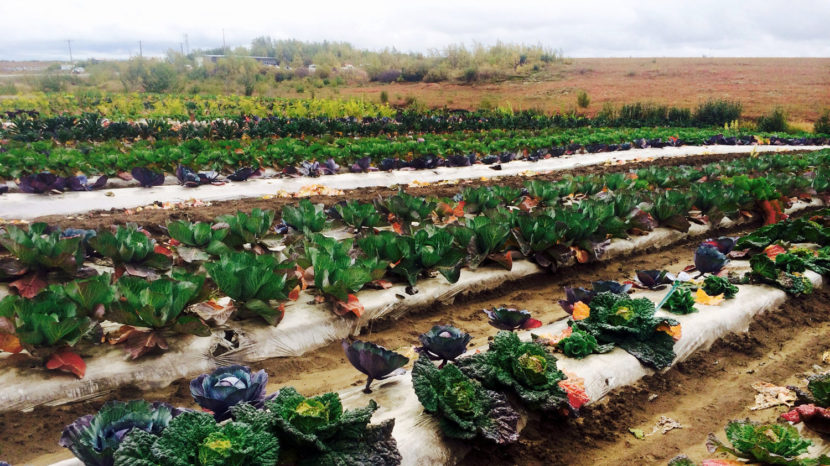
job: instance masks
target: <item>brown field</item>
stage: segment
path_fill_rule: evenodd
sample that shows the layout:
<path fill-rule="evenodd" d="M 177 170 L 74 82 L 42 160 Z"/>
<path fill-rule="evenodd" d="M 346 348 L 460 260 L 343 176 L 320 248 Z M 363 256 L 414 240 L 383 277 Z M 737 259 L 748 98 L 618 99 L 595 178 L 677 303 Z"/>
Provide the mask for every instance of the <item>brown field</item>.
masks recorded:
<path fill-rule="evenodd" d="M 576 95 L 581 90 L 586 90 L 591 100 L 587 112 L 594 115 L 607 103 L 618 104 L 645 101 L 670 105 L 692 107 L 711 97 L 741 100 L 744 106 L 744 117 L 758 117 L 778 105 L 788 111 L 793 122 L 813 122 L 830 104 L 830 58 L 577 58 L 522 80 L 516 79 L 494 84 L 403 83 L 366 85 L 339 89 L 340 96 L 361 96 L 377 100 L 381 91 L 387 91 L 391 103 L 402 102 L 408 97 L 414 97 L 427 106 L 475 109 L 483 105 L 510 105 L 515 109 L 539 108 L 548 112 L 567 111 L 576 108 Z M 318 96 L 330 96 L 330 89 L 316 90 Z"/>

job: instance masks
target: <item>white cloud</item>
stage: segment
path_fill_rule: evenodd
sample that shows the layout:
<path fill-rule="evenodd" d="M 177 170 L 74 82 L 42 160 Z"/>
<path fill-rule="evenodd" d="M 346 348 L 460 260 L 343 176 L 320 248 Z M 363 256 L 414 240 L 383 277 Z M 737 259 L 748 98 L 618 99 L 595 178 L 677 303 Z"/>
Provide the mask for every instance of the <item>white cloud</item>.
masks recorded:
<path fill-rule="evenodd" d="M 257 1 L 235 2 L 212 0 L 144 0 L 130 3 L 110 0 L 1 0 L 0 13 L 5 28 L 0 38 L 0 59 L 62 59 L 67 57 L 66 39 L 71 39 L 75 57 L 127 57 L 138 52 L 138 43 L 141 39 L 145 55 L 160 55 L 169 48 L 178 49 L 186 33 L 192 48 L 218 47 L 222 42 L 223 28 L 228 45 L 246 45 L 256 36 L 269 35 L 275 38 L 348 41 L 357 46 L 378 49 L 389 47 L 407 51 L 424 51 L 454 43 L 493 43 L 497 40 L 543 45 L 562 49 L 569 56 L 830 56 L 830 42 L 826 27 L 830 22 L 830 2 L 824 0 L 670 1 L 666 0 L 612 1 L 594 0 L 442 1 L 426 0 L 410 2 L 380 1 Z"/>

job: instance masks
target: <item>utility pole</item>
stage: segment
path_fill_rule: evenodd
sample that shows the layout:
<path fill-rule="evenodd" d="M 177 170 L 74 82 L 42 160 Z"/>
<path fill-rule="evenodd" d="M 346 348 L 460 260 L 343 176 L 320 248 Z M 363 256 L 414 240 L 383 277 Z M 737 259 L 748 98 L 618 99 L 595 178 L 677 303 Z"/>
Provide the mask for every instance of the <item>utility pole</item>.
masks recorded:
<path fill-rule="evenodd" d="M 68 48 L 69 48 L 70 64 L 72 64 L 73 60 L 71 46 L 71 40 L 67 40 Z"/>
<path fill-rule="evenodd" d="M 184 55 L 184 44 L 180 42 L 181 55 Z"/>
<path fill-rule="evenodd" d="M 227 54 L 225 38 L 225 31 L 223 27 L 222 31 L 223 49 L 223 55 L 226 54 Z"/>
<path fill-rule="evenodd" d="M 188 55 L 190 52 L 189 45 L 188 34 L 185 34 L 184 36 L 185 46 Z"/>
<path fill-rule="evenodd" d="M 143 41 L 139 40 L 139 56 L 142 57 L 143 57 L 143 53 L 142 42 Z"/>

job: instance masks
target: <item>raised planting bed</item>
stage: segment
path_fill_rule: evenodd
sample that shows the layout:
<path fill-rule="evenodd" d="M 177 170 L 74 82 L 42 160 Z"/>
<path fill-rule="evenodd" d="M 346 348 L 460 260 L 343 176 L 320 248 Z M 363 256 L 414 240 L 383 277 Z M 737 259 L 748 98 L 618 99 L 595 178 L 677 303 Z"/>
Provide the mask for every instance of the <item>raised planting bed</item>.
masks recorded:
<path fill-rule="evenodd" d="M 414 389 L 411 375 L 408 373 L 375 383 L 372 394 L 366 394 L 359 386 L 340 391 L 340 398 L 345 408 L 359 408 L 374 400 L 380 406 L 372 420 L 376 425 L 393 418 L 395 423 L 392 432 L 403 465 L 454 464 L 461 460 L 472 447 L 471 442 L 446 439 L 436 417 L 426 413 Z M 727 300 L 713 306 L 697 304 L 697 313 L 680 315 L 658 310 L 655 317 L 676 319 L 682 327 L 682 335 L 673 347 L 675 355 L 672 365 L 662 370 L 669 371 L 672 366 L 687 359 L 696 352 L 707 349 L 712 343 L 730 333 L 746 332 L 750 322 L 759 314 L 776 310 L 787 302 L 787 296 L 783 291 L 762 285 L 738 285 L 737 299 Z M 633 384 L 645 376 L 655 374 L 654 370 L 645 368 L 634 356 L 618 348 L 608 353 L 590 355 L 580 361 L 557 354 L 557 366 L 564 371 L 569 379 L 580 379 L 584 385 L 588 403 L 596 403 L 618 388 Z M 568 326 L 564 320 L 532 330 L 537 335 L 556 335 Z M 666 289 L 659 291 L 636 291 L 633 298 L 647 298 L 653 302 L 660 302 L 666 293 Z M 749 262 L 737 261 L 728 266 L 729 271 L 740 273 L 749 269 Z M 806 271 L 805 276 L 815 288 L 823 286 L 822 276 Z M 518 407 L 519 419 L 516 428 L 520 432 L 523 428 L 529 412 Z M 55 463 L 61 466 L 74 466 L 81 463 L 74 459 Z M 481 348 L 469 352 L 461 358 L 462 361 L 485 350 Z M 525 341 L 531 340 L 530 332 L 519 332 L 520 338 Z"/>
<path fill-rule="evenodd" d="M 778 152 L 816 150 L 820 146 L 709 146 L 697 147 L 688 146 L 657 149 L 641 149 L 624 152 L 571 155 L 541 160 L 537 162 L 515 161 L 500 165 L 502 170 L 493 170 L 486 165 L 476 165 L 469 167 L 441 167 L 430 170 L 353 173 L 346 173 L 316 178 L 303 177 L 295 178 L 253 179 L 243 183 L 231 183 L 218 186 L 204 186 L 196 189 L 174 184 L 167 184 L 150 188 L 130 187 L 100 191 L 68 192 L 55 196 L 40 196 L 21 193 L 9 193 L 0 195 L 0 219 L 30 219 L 51 215 L 70 215 L 98 210 L 131 208 L 148 205 L 158 201 L 173 203 L 184 202 L 195 199 L 207 202 L 212 202 L 261 197 L 281 192 L 296 193 L 311 183 L 337 190 L 342 190 L 378 186 L 401 186 L 416 183 L 436 183 L 456 180 L 513 176 L 530 172 L 537 173 L 606 164 L 619 164 L 652 158 L 668 158 L 707 154 L 725 154 L 763 152 Z M 170 178 L 169 183 L 176 183 L 175 178 Z"/>
<path fill-rule="evenodd" d="M 6 357 L 9 369 L 0 375 L 0 405 L 2 410 L 25 410 L 43 404 L 58 404 L 86 398 L 126 385 L 135 385 L 143 389 L 165 386 L 175 380 L 188 377 L 213 367 L 232 363 L 253 362 L 268 358 L 297 356 L 341 338 L 356 334 L 375 319 L 401 316 L 413 310 L 429 306 L 436 302 L 452 302 L 455 296 L 495 289 L 511 281 L 549 272 L 530 261 L 516 261 L 510 271 L 489 267 L 462 271 L 458 282 L 451 284 L 441 277 L 418 281 L 419 294 L 409 295 L 404 284 L 384 290 L 364 290 L 357 294 L 365 309 L 359 318 L 345 318 L 335 315 L 326 307 L 309 303 L 313 297 L 305 292 L 297 301 L 286 304 L 285 318 L 275 327 L 265 326 L 257 321 L 229 321 L 226 326 L 215 329 L 210 338 L 184 337 L 172 340 L 169 350 L 160 356 L 149 356 L 137 361 L 128 361 L 119 347 L 100 345 L 91 347 L 82 354 L 87 362 L 85 378 L 75 379 L 33 367 L 31 362 L 18 356 Z M 692 224 L 688 233 L 660 227 L 646 235 L 633 237 L 627 240 L 613 239 L 600 260 L 604 261 L 627 256 L 651 248 L 662 248 L 685 239 L 715 233 L 709 225 Z M 798 202 L 787 211 L 791 213 L 823 205 L 823 201 L 815 200 L 809 203 Z M 741 218 L 737 223 L 724 218 L 719 226 L 723 228 L 748 221 Z M 237 339 L 238 347 L 230 344 L 229 339 Z"/>

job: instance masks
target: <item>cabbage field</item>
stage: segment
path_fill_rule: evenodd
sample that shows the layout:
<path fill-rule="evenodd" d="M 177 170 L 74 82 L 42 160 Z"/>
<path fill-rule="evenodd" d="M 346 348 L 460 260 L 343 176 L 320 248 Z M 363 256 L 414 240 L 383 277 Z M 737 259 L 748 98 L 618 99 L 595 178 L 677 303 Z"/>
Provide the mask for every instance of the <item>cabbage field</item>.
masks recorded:
<path fill-rule="evenodd" d="M 306 465 L 529 464 L 830 464 L 830 359 L 824 282 L 830 267 L 830 134 L 766 133 L 687 111 L 666 113 L 659 121 L 496 110 L 408 110 L 356 100 L 344 101 L 122 94 L 94 98 L 44 94 L 0 101 L 0 426 L 20 439 L 0 438 L 0 458 L 12 464 L 111 465 Z M 710 392 L 678 381 L 692 372 L 699 383 L 723 384 L 720 410 L 695 405 Z M 758 400 L 743 380 L 754 373 L 765 377 Z M 729 383 L 707 369 L 716 365 L 734 376 Z M 223 188 L 233 192 L 222 199 L 210 197 Z"/>

